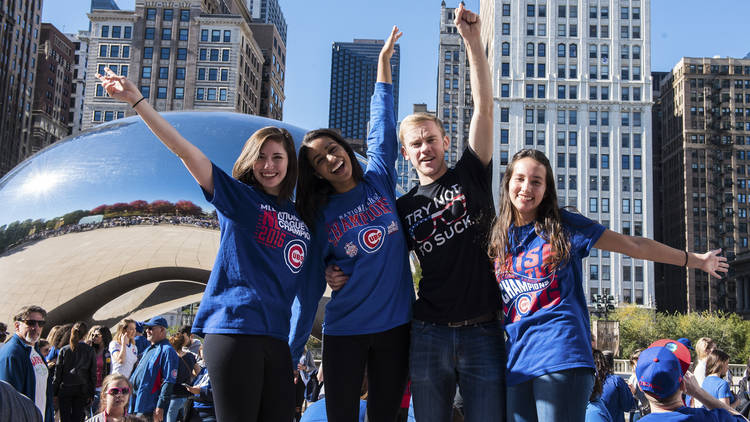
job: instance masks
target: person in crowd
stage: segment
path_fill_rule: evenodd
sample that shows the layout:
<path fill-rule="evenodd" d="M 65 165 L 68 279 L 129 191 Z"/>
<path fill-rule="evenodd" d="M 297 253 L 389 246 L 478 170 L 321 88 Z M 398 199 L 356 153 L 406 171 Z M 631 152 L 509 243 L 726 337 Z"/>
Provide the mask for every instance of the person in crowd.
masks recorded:
<path fill-rule="evenodd" d="M 91 407 L 91 411 L 99 407 L 100 394 L 103 378 L 110 374 L 112 365 L 112 359 L 109 350 L 109 345 L 113 339 L 109 329 L 100 325 L 95 325 L 90 328 L 86 338 L 86 343 L 93 348 L 95 353 L 96 373 L 95 392 Z"/>
<path fill-rule="evenodd" d="M 743 375 L 738 384 L 739 395 L 749 400 L 750 402 L 749 386 L 748 384 L 750 380 L 750 357 L 746 364 L 746 369 L 744 370 Z"/>
<path fill-rule="evenodd" d="M 70 343 L 60 350 L 54 370 L 53 391 L 58 404 L 60 422 L 83 422 L 85 415 L 85 409 L 93 400 L 97 378 L 96 359 L 94 349 L 84 342 L 87 329 L 85 322 L 76 322 L 71 330 Z"/>
<path fill-rule="evenodd" d="M 266 127 L 255 132 L 245 144 L 233 168 L 232 178 L 212 163 L 199 149 L 184 138 L 146 101 L 133 83 L 107 69 L 107 75 L 98 75 L 109 96 L 127 102 L 141 117 L 162 143 L 177 155 L 200 186 L 207 200 L 216 207 L 221 231 L 219 249 L 206 289 L 193 325 L 193 332 L 205 337 L 204 354 L 216 393 L 214 402 L 217 418 L 223 422 L 267 420 L 289 421 L 293 418 L 294 406 L 293 366 L 297 361 L 292 359 L 288 342 L 296 340 L 296 334 L 290 335 L 291 310 L 295 295 L 306 296 L 308 273 L 305 263 L 308 259 L 310 235 L 306 225 L 298 217 L 291 199 L 297 179 L 297 158 L 293 138 L 287 130 L 275 127 Z M 263 375 L 248 378 L 247 374 Z"/>
<path fill-rule="evenodd" d="M 514 155 L 502 179 L 499 214 L 492 230 L 489 253 L 495 260 L 496 274 L 504 305 L 507 355 L 508 417 L 510 421 L 531 420 L 555 421 L 584 419 L 586 405 L 592 391 L 594 367 L 590 350 L 590 323 L 582 280 L 583 260 L 593 248 L 622 253 L 630 257 L 692 268 L 699 268 L 716 278 L 729 269 L 725 258 L 719 256 L 720 250 L 697 254 L 672 248 L 650 239 L 617 233 L 579 214 L 558 207 L 554 175 L 548 159 L 543 152 L 533 149 L 523 149 Z"/>
<path fill-rule="evenodd" d="M 133 370 L 138 359 L 138 349 L 135 343 L 136 323 L 133 319 L 125 319 L 117 325 L 115 335 L 108 348 L 112 361 L 112 373 L 117 373 L 129 378 Z"/>
<path fill-rule="evenodd" d="M 326 264 L 334 265 L 350 278 L 344 287 L 332 295 L 326 307 L 323 340 L 323 364 L 326 368 L 326 405 L 329 421 L 357 421 L 360 409 L 357 391 L 350 386 L 362 384 L 366 365 L 370 371 L 368 418 L 374 422 L 395 420 L 408 374 L 409 346 L 409 325 L 414 294 L 406 243 L 396 211 L 396 177 L 395 164 L 398 152 L 390 61 L 397 41 L 402 34 L 395 25 L 379 53 L 376 83 L 371 103 L 370 131 L 367 141 L 368 167 L 363 171 L 351 147 L 336 130 L 320 129 L 306 133 L 300 151 L 300 172 L 296 206 L 300 215 L 313 232 L 313 248 L 321 253 L 321 257 L 312 263 L 318 271 Z M 323 293 L 326 281 L 322 276 L 319 283 L 315 283 L 316 295 L 301 302 L 297 330 L 305 335 L 292 345 L 293 357 L 298 359 L 311 328 L 318 302 Z"/>
<path fill-rule="evenodd" d="M 49 367 L 52 368 L 55 364 L 59 352 L 65 345 L 69 344 L 69 341 L 73 323 L 68 323 L 58 327 L 53 333 L 52 330 L 48 336 L 51 346 L 49 351 L 45 356 Z"/>
<path fill-rule="evenodd" d="M 3 347 L 5 342 L 8 337 L 9 333 L 7 330 L 7 326 L 4 322 L 0 322 L 0 348 L 2 348 Z"/>
<path fill-rule="evenodd" d="M 114 373 L 106 376 L 102 383 L 102 397 L 101 404 L 96 415 L 88 419 L 86 422 L 117 422 L 122 421 L 127 413 L 130 395 L 132 390 L 132 387 L 127 377 L 119 373 Z"/>
<path fill-rule="evenodd" d="M 640 419 L 641 422 L 672 421 L 700 422 L 699 421 L 735 422 L 746 421 L 739 413 L 723 402 L 713 397 L 699 386 L 693 374 L 688 371 L 683 374 L 680 364 L 675 354 L 668 347 L 651 347 L 641 352 L 636 369 L 636 373 L 640 387 L 645 393 L 650 403 L 651 413 Z M 683 392 L 701 401 L 706 407 L 699 409 L 686 407 L 682 399 Z"/>
<path fill-rule="evenodd" d="M 603 386 L 609 374 L 605 355 L 599 349 L 592 349 L 593 359 L 595 366 L 595 373 L 594 382 L 591 395 L 586 408 L 585 422 L 614 422 L 607 407 L 601 398 L 603 390 Z"/>
<path fill-rule="evenodd" d="M 637 417 L 639 418 L 650 413 L 649 403 L 644 393 L 639 387 L 636 375 L 637 361 L 643 349 L 636 349 L 630 357 L 630 362 L 632 370 L 632 373 L 628 381 L 628 386 L 636 401 L 637 411 L 636 409 Z"/>
<path fill-rule="evenodd" d="M 201 341 L 195 337 L 195 335 L 192 331 L 192 325 L 184 325 L 180 328 L 179 332 L 187 337 L 185 341 L 185 347 L 188 351 L 192 353 L 197 357 L 199 354 L 199 350 L 201 345 Z"/>
<path fill-rule="evenodd" d="M 192 408 L 192 415 L 196 415 L 201 422 L 215 422 L 217 421 L 213 405 L 213 395 L 210 378 L 207 367 L 202 365 L 200 372 L 193 382 L 193 385 L 184 387 L 193 395 Z M 199 350 L 199 358 L 202 362 L 202 346 Z"/>
<path fill-rule="evenodd" d="M 133 390 L 131 395 L 133 399 L 130 403 L 130 412 L 148 418 L 153 418 L 153 422 L 161 422 L 164 418 L 170 402 L 180 363 L 178 355 L 167 339 L 167 322 L 162 316 L 157 316 L 144 323 L 148 340 L 151 344 L 144 352 L 130 378 Z"/>
<path fill-rule="evenodd" d="M 134 342 L 136 345 L 138 353 L 139 360 L 146 348 L 150 347 L 150 343 L 147 339 L 145 335 L 145 329 L 142 322 L 136 321 L 136 333 L 134 338 Z"/>
<path fill-rule="evenodd" d="M 32 400 L 43 416 L 46 422 L 54 422 L 52 380 L 45 359 L 39 352 L 37 344 L 44 326 L 47 313 L 42 307 L 34 305 L 24 307 L 13 317 L 15 332 L 0 351 L 0 379 L 10 384 L 20 393 Z"/>
<path fill-rule="evenodd" d="M 197 363 L 197 356 L 192 353 L 187 349 L 189 338 L 190 337 L 179 331 L 168 339 L 170 343 L 176 352 L 179 358 L 177 376 L 165 420 L 167 422 L 176 422 L 181 411 L 191 393 L 186 389 L 186 385 L 190 385 L 195 377 L 200 371 L 200 367 Z"/>
<path fill-rule="evenodd" d="M 317 400 L 317 397 L 313 398 L 313 393 L 317 387 L 317 376 L 318 370 L 312 351 L 305 346 L 304 352 L 297 366 L 301 379 L 304 384 L 304 399 L 311 402 Z"/>
<path fill-rule="evenodd" d="M 732 393 L 730 384 L 725 378 L 729 368 L 729 355 L 720 349 L 714 348 L 709 354 L 706 360 L 706 376 L 701 386 L 701 388 L 713 396 L 731 407 L 735 407 L 738 402 L 736 396 Z"/>
<path fill-rule="evenodd" d="M 601 399 L 607 408 L 611 417 L 613 422 L 625 422 L 625 413 L 631 410 L 635 405 L 635 401 L 631 391 L 624 379 L 614 373 L 614 354 L 610 351 L 603 352 L 605 360 L 605 365 L 604 369 L 605 375 L 604 381 L 602 387 Z"/>
<path fill-rule="evenodd" d="M 693 373 L 699 385 L 702 385 L 706 375 L 706 362 L 708 357 L 712 350 L 716 348 L 716 343 L 711 338 L 703 337 L 696 342 L 695 350 L 697 359 L 697 362 L 693 370 Z M 690 407 L 703 407 L 699 400 L 694 400 L 690 397 Z"/>
<path fill-rule="evenodd" d="M 25 422 L 43 422 L 42 415 L 39 410 L 29 398 L 19 392 L 10 384 L 3 380 L 0 380 L 0 421 Z"/>
<path fill-rule="evenodd" d="M 39 351 L 42 356 L 46 356 L 49 352 L 51 348 L 51 345 L 48 340 L 44 339 L 40 339 L 38 342 Z M 49 362 L 47 362 L 48 366 L 49 367 L 50 367 Z"/>

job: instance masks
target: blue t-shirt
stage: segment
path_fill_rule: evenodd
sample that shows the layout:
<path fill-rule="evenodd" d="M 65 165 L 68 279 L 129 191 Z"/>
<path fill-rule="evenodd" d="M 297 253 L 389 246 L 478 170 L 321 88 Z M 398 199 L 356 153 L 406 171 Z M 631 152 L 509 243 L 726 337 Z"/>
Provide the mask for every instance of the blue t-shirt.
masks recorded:
<path fill-rule="evenodd" d="M 614 422 L 607 408 L 601 398 L 602 397 L 598 397 L 595 401 L 591 401 L 587 404 L 586 411 L 585 422 Z"/>
<path fill-rule="evenodd" d="M 231 177 L 213 164 L 213 196 L 204 191 L 206 198 L 216 207 L 220 228 L 220 245 L 208 283 L 193 325 L 193 332 L 198 334 L 213 333 L 255 335 L 265 335 L 287 341 L 290 329 L 291 306 L 298 288 L 305 282 L 306 270 L 304 264 L 309 250 L 310 234 L 306 226 L 298 216 L 291 201 L 284 201 L 279 205 L 276 197 L 266 194 L 262 190 L 245 184 Z"/>
<path fill-rule="evenodd" d="M 725 380 L 721 378 L 714 375 L 710 375 L 705 378 L 702 384 L 702 388 L 707 392 L 714 397 L 718 399 L 729 398 L 729 403 L 735 401 L 735 397 L 730 388 L 729 383 Z"/>
<path fill-rule="evenodd" d="M 350 278 L 339 291 L 333 292 L 326 308 L 323 330 L 326 335 L 346 335 L 367 334 L 385 331 L 410 321 L 414 293 L 405 235 L 396 211 L 396 177 L 395 166 L 399 145 L 396 133 L 393 105 L 392 85 L 377 82 L 371 104 L 371 128 L 368 138 L 368 161 L 363 180 L 348 192 L 330 195 L 321 217 L 316 222 L 312 248 L 321 251 L 322 262 L 339 266 Z M 302 307 L 300 319 L 310 321 L 317 306 L 317 300 L 309 300 Z M 299 348 L 293 346 L 293 354 Z"/>
<path fill-rule="evenodd" d="M 625 422 L 624 413 L 635 407 L 635 401 L 628 385 L 622 378 L 614 374 L 609 374 L 606 378 L 603 384 L 601 399 L 607 408 L 611 417 L 614 422 Z"/>
<path fill-rule="evenodd" d="M 511 226 L 509 239 L 512 253 L 508 260 L 508 265 L 500 265 L 496 260 L 495 269 L 500 289 L 505 319 L 508 385 L 515 385 L 545 374 L 580 367 L 594 368 L 590 342 L 590 326 L 582 280 L 582 262 L 604 231 L 605 227 L 579 214 L 575 214 L 561 209 L 563 226 L 571 246 L 569 261 L 560 267 L 550 271 L 541 264 L 551 252 L 551 245 L 535 233 L 533 223 L 520 227 Z"/>
<path fill-rule="evenodd" d="M 325 397 L 310 404 L 303 414 L 299 422 L 327 422 L 326 403 Z M 367 406 L 367 402 L 364 400 L 360 400 L 359 418 L 358 419 L 359 422 L 364 422 Z"/>
<path fill-rule="evenodd" d="M 723 422 L 746 422 L 745 418 L 739 415 L 730 414 L 726 409 L 718 409 L 708 410 L 704 408 L 694 408 L 682 407 L 674 411 L 659 413 L 652 413 L 638 420 L 644 422 Z"/>

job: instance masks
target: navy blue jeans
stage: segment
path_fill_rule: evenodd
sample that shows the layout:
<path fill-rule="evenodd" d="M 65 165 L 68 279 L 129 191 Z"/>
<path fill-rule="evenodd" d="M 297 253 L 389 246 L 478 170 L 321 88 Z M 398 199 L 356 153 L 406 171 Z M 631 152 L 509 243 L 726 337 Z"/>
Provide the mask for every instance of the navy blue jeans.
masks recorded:
<path fill-rule="evenodd" d="M 504 388 L 505 368 L 504 334 L 501 322 L 497 320 L 464 327 L 451 327 L 414 320 L 412 324 L 410 358 L 411 389 L 415 416 L 417 421 L 448 422 L 452 420 L 452 407 L 457 383 L 463 398 L 465 422 L 481 422 L 503 421 L 505 413 L 505 392 Z"/>
<path fill-rule="evenodd" d="M 593 388 L 594 380 L 593 370 L 589 368 L 576 368 L 543 375 L 517 385 L 507 387 L 508 392 L 507 397 L 508 422 L 579 422 L 585 419 L 586 407 Z"/>

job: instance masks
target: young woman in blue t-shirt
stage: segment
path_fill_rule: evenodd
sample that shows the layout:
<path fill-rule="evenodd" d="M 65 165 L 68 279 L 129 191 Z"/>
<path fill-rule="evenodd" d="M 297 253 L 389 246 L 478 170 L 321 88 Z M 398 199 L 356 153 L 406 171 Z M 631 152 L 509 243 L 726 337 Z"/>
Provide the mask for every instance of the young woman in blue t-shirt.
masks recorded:
<path fill-rule="evenodd" d="M 584 420 L 587 403 L 592 390 L 594 365 L 592 360 L 589 318 L 583 286 L 583 260 L 593 248 L 622 253 L 634 258 L 700 269 L 715 277 L 729 268 L 725 258 L 718 256 L 719 250 L 698 254 L 678 250 L 649 239 L 618 234 L 583 216 L 559 208 L 553 172 L 546 156 L 538 150 L 524 149 L 515 154 L 508 166 L 502 181 L 499 214 L 491 234 L 489 253 L 495 260 L 496 275 L 502 296 L 507 336 L 507 414 L 510 421 L 553 421 Z"/>
<path fill-rule="evenodd" d="M 297 215 L 291 197 L 296 183 L 297 165 L 294 141 L 287 130 L 275 127 L 265 127 L 255 132 L 245 144 L 233 168 L 231 177 L 211 162 L 199 149 L 184 138 L 146 101 L 133 83 L 107 69 L 107 76 L 97 75 L 110 97 L 129 103 L 159 139 L 180 158 L 203 190 L 206 199 L 216 207 L 220 227 L 219 248 L 208 283 L 193 325 L 193 332 L 205 335 L 204 354 L 211 375 L 217 419 L 223 421 L 291 421 L 294 413 L 294 393 L 292 360 L 288 342 L 292 302 L 299 289 L 305 288 L 306 268 L 303 264 L 309 251 L 310 233 Z"/>
<path fill-rule="evenodd" d="M 702 383 L 701 387 L 711 395 L 733 408 L 737 405 L 738 400 L 731 390 L 729 382 L 725 380 L 729 367 L 729 355 L 720 349 L 713 349 L 709 354 L 706 360 L 706 376 Z"/>
<path fill-rule="evenodd" d="M 368 167 L 363 171 L 349 145 L 336 131 L 328 129 L 314 130 L 305 136 L 300 152 L 300 173 L 297 194 L 297 210 L 313 232 L 313 248 L 322 254 L 313 264 L 319 272 L 325 265 L 334 264 L 350 277 L 346 285 L 333 293 L 327 306 L 323 328 L 323 365 L 325 369 L 326 407 L 329 421 L 355 421 L 359 412 L 358 390 L 352 386 L 361 384 L 365 368 L 369 374 L 368 415 L 370 421 L 395 421 L 406 383 L 408 371 L 409 327 L 414 293 L 408 259 L 406 242 L 396 211 L 396 182 L 395 163 L 398 152 L 390 62 L 396 41 L 401 34 L 395 26 L 381 50 L 378 63 L 377 81 L 371 103 L 371 128 L 367 142 Z M 301 304 L 303 321 L 309 321 L 317 306 L 317 300 Z M 322 277 L 317 281 L 320 296 L 326 285 Z M 309 332 L 309 325 L 299 328 L 304 332 Z"/>

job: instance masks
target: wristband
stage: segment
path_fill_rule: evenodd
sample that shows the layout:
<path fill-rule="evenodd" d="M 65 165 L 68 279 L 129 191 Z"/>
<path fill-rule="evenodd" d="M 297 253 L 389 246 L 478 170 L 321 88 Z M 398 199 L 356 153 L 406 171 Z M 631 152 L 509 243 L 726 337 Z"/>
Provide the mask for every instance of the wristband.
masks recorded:
<path fill-rule="evenodd" d="M 683 251 L 685 255 L 685 262 L 683 266 L 687 268 L 688 260 L 688 253 L 687 251 Z"/>
<path fill-rule="evenodd" d="M 145 99 L 145 97 L 143 97 L 140 99 L 132 105 L 133 110 L 139 103 Z"/>

